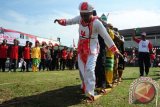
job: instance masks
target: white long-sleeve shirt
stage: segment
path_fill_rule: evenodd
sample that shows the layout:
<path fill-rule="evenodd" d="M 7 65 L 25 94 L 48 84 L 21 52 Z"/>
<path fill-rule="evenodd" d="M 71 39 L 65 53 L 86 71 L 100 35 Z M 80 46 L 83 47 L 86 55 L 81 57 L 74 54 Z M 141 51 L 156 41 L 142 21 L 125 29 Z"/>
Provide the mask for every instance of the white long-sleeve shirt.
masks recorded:
<path fill-rule="evenodd" d="M 65 25 L 64 26 L 68 25 L 79 24 L 79 45 L 83 45 L 85 46 L 82 46 L 83 50 L 87 50 L 90 51 L 91 54 L 98 54 L 99 52 L 99 48 L 98 35 L 99 33 L 102 38 L 103 38 L 105 43 L 109 49 L 110 50 L 114 53 L 114 52 L 118 51 L 113 41 L 107 32 L 106 28 L 103 25 L 99 20 L 99 19 L 94 17 L 92 18 L 93 20 L 91 26 L 92 27 L 86 26 L 85 25 L 84 27 L 83 22 L 80 16 L 77 16 L 77 17 L 70 19 L 62 19 L 61 21 L 61 25 Z M 81 43 L 84 39 L 90 40 L 89 41 L 89 48 L 85 48 L 86 46 L 83 44 L 87 42 Z M 91 29 L 91 30 L 89 29 L 90 27 Z"/>

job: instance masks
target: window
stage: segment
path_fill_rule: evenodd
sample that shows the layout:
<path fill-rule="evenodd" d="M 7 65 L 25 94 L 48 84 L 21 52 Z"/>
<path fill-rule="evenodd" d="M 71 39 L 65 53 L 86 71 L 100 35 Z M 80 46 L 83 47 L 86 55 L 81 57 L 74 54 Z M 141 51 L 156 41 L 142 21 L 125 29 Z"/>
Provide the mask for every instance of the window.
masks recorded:
<path fill-rule="evenodd" d="M 149 39 L 155 39 L 155 36 L 150 37 L 152 36 L 146 38 Z"/>
<path fill-rule="evenodd" d="M 131 38 L 125 38 L 125 41 L 131 41 Z"/>
<path fill-rule="evenodd" d="M 160 39 L 160 36 L 156 36 L 156 39 Z"/>
<path fill-rule="evenodd" d="M 27 35 L 26 37 L 27 41 L 29 38 Z"/>
<path fill-rule="evenodd" d="M 20 34 L 20 38 L 23 39 L 24 39 L 24 34 Z"/>
<path fill-rule="evenodd" d="M 0 29 L 0 34 L 4 34 L 4 30 L 2 29 Z"/>

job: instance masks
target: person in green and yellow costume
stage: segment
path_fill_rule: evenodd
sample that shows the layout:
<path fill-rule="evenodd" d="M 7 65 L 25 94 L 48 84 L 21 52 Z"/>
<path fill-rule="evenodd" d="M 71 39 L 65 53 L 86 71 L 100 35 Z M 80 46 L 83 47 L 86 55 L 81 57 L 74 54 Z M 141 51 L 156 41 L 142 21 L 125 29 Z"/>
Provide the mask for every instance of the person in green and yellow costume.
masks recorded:
<path fill-rule="evenodd" d="M 106 62 L 105 71 L 106 85 L 107 88 L 111 88 L 112 86 L 113 78 L 113 74 L 114 60 L 114 54 L 112 53 L 113 52 L 107 49 L 106 56 Z M 113 41 L 115 37 L 114 35 L 113 26 L 111 24 L 107 24 L 107 29 L 109 34 L 112 39 Z"/>
<path fill-rule="evenodd" d="M 35 47 L 33 47 L 31 51 L 32 63 L 32 70 L 33 72 L 37 72 L 37 66 L 39 65 L 41 57 L 41 53 L 39 45 L 39 41 L 36 41 L 35 43 Z"/>

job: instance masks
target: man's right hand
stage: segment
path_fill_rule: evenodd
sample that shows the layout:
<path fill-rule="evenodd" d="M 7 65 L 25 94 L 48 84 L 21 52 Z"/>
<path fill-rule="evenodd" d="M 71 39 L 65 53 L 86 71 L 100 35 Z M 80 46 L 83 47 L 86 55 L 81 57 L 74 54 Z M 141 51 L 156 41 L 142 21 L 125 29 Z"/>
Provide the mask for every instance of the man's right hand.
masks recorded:
<path fill-rule="evenodd" d="M 55 18 L 54 23 L 58 22 L 59 24 L 59 20 L 57 18 L 56 20 Z"/>
<path fill-rule="evenodd" d="M 58 24 L 65 26 L 66 24 L 66 20 L 64 19 L 56 19 L 55 18 L 54 23 L 58 22 Z"/>

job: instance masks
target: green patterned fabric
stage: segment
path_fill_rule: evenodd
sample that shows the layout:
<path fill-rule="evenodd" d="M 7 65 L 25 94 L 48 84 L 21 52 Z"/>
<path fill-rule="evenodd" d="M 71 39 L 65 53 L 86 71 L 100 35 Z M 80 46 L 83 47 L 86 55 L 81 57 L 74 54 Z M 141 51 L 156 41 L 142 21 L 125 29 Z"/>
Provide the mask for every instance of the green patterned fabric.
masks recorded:
<path fill-rule="evenodd" d="M 106 57 L 106 61 L 105 70 L 112 71 L 113 71 L 114 63 L 114 58 L 108 57 Z"/>
<path fill-rule="evenodd" d="M 36 58 L 33 58 L 32 63 L 34 66 L 38 66 L 40 62 L 40 59 Z"/>

